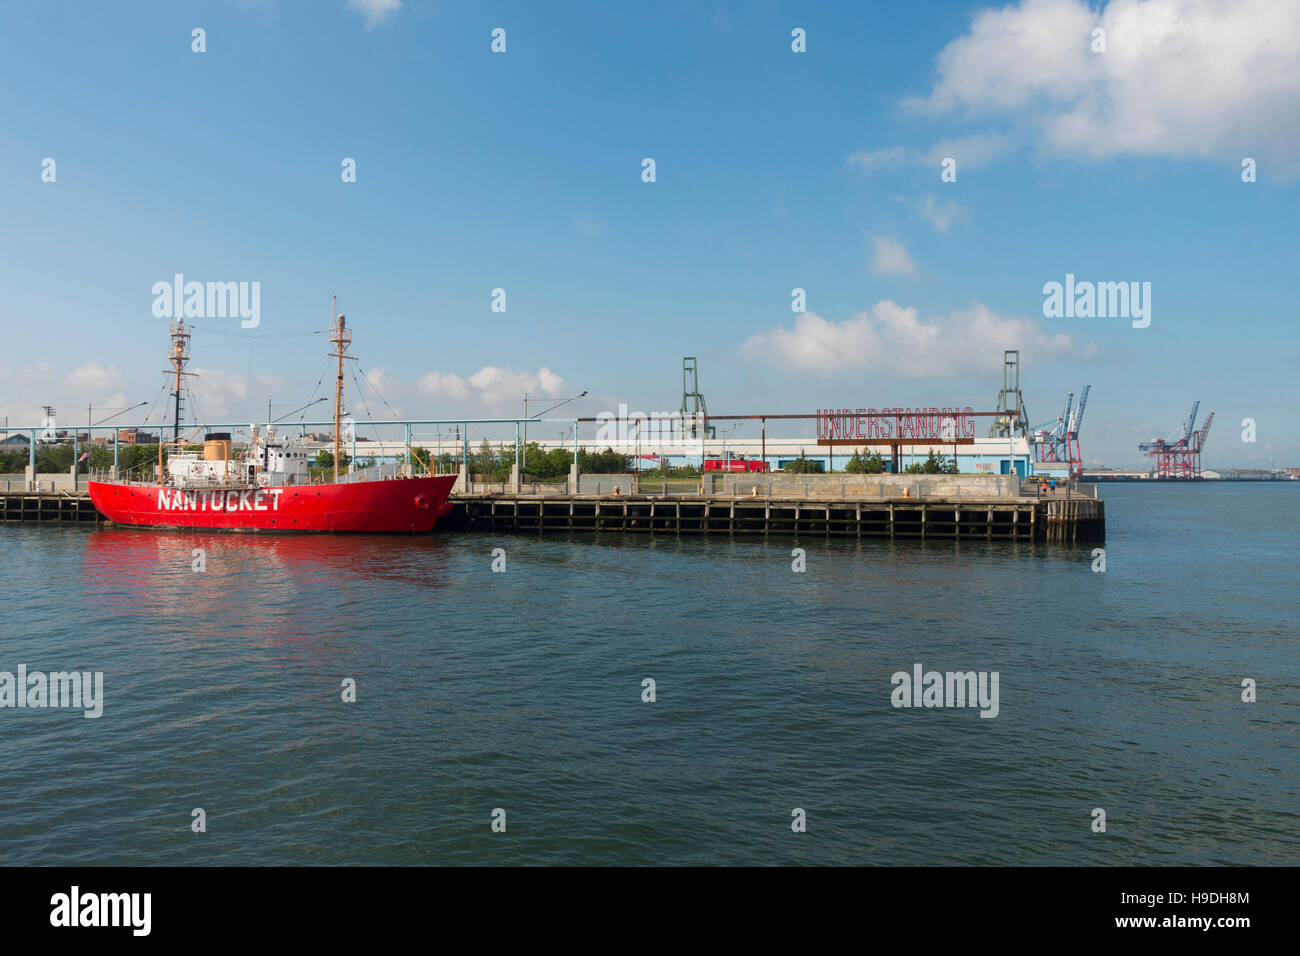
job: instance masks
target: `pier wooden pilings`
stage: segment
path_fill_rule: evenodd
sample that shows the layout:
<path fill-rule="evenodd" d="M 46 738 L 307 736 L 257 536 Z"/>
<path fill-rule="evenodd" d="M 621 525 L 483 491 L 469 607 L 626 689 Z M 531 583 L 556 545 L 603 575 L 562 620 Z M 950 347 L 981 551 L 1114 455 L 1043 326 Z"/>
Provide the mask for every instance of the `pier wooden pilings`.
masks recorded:
<path fill-rule="evenodd" d="M 0 523 L 10 521 L 68 523 L 97 523 L 104 520 L 91 501 L 88 494 L 60 492 L 30 492 L 0 491 Z"/>
<path fill-rule="evenodd" d="M 1077 543 L 1104 539 L 1104 501 L 1099 499 L 1072 498 L 1068 499 L 1050 499 L 1042 503 L 1045 507 L 1046 541 Z"/>
<path fill-rule="evenodd" d="M 1104 539 L 1104 503 L 1097 499 L 984 501 L 968 500 L 821 500 L 797 498 L 662 496 L 591 496 L 496 494 L 454 496 L 452 512 L 439 530 L 483 530 L 527 534 L 563 532 L 624 532 L 657 534 L 770 534 L 854 537 L 921 538 L 1045 541 L 1077 543 Z"/>

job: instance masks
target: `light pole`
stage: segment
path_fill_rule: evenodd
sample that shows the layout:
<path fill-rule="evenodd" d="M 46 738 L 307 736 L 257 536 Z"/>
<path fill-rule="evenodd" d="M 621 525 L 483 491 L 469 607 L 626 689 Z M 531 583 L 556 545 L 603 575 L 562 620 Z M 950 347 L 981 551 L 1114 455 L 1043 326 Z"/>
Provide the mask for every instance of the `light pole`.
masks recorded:
<path fill-rule="evenodd" d="M 1008 450 L 1009 456 L 1009 466 L 1010 474 L 1016 474 L 1015 464 L 1014 441 L 1014 430 L 1010 421 L 1008 423 L 1008 430 L 1009 446 Z M 1019 494 L 1019 485 L 1017 485 L 1018 492 Z"/>
<path fill-rule="evenodd" d="M 526 463 L 526 425 L 529 418 L 527 414 L 527 405 L 528 399 L 525 393 L 524 402 L 525 417 L 523 424 L 523 444 L 521 448 L 520 475 L 522 476 L 524 467 Z M 578 395 L 564 400 L 536 414 L 532 417 L 540 417 L 567 403 L 586 396 L 589 392 L 585 390 Z"/>
<path fill-rule="evenodd" d="M 727 473 L 731 473 L 730 465 L 731 461 L 729 449 L 729 441 L 741 426 L 741 423 L 737 423 L 724 432 L 724 446 L 723 450 L 724 458 L 724 463 L 723 467 Z"/>

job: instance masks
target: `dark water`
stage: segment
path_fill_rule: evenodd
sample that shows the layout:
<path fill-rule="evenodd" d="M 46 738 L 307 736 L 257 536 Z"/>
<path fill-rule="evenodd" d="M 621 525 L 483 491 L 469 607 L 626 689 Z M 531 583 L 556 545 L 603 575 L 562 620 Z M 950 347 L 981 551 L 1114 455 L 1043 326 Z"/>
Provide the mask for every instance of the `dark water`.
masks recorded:
<path fill-rule="evenodd" d="M 1300 659 L 1295 610 L 1300 485 L 1107 486 L 1106 573 L 1093 573 L 1090 548 L 982 543 L 801 540 L 808 571 L 791 573 L 791 539 L 451 536 L 428 538 L 261 537 L 6 525 L 0 528 L 0 670 L 103 670 L 105 703 L 99 720 L 72 710 L 0 709 L 0 860 L 7 864 L 682 863 L 1054 864 L 1300 863 Z M 999 671 L 1001 712 L 992 720 L 971 709 L 894 709 L 889 675 L 919 662 L 927 669 Z M 1241 680 L 1257 680 L 1258 702 L 1241 703 Z M 506 548 L 508 571 L 491 572 L 492 548 Z M 207 811 L 207 833 L 190 832 L 193 808 Z M 807 833 L 790 831 L 794 807 L 807 810 Z M 207 549 L 207 571 L 191 571 L 193 547 Z M 490 831 L 493 808 L 506 809 L 506 833 Z M 1090 832 L 1095 807 L 1107 811 L 1106 833 Z M 357 681 L 356 703 L 340 700 L 343 678 Z M 641 702 L 645 677 L 656 680 L 656 702 Z"/>

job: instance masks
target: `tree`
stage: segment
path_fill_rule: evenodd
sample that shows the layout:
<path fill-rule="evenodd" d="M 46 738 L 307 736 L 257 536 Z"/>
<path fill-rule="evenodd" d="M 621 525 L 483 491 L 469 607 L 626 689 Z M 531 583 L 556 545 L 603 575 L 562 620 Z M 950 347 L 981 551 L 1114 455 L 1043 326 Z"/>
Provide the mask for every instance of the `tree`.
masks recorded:
<path fill-rule="evenodd" d="M 783 468 L 786 473 L 799 474 L 820 474 L 825 472 L 824 463 L 819 460 L 811 460 L 806 458 L 804 453 L 801 451 L 800 457 L 787 463 Z"/>
<path fill-rule="evenodd" d="M 328 468 L 332 469 L 334 462 L 334 457 L 331 451 L 324 449 L 320 449 L 314 461 L 315 467 L 323 469 Z M 345 452 L 340 452 L 340 469 L 346 468 L 351 461 L 350 455 Z"/>
<path fill-rule="evenodd" d="M 630 456 L 618 453 L 607 447 L 604 451 L 596 453 L 589 453 L 583 448 L 579 453 L 579 468 L 582 473 L 597 474 L 617 474 L 630 472 L 632 468 L 632 460 Z"/>
<path fill-rule="evenodd" d="M 29 463 L 29 453 L 25 451 L 7 451 L 0 454 L 0 472 L 7 473 L 15 473 L 23 471 Z"/>
<path fill-rule="evenodd" d="M 956 459 L 936 454 L 932 450 L 921 467 L 922 472 L 928 474 L 957 474 Z"/>
<path fill-rule="evenodd" d="M 429 471 L 432 455 L 430 451 L 422 446 L 411 446 L 410 453 L 412 465 L 415 471 Z M 404 461 L 404 456 L 399 456 L 399 460 Z"/>
<path fill-rule="evenodd" d="M 885 464 L 881 456 L 875 453 L 868 455 L 860 451 L 852 456 L 844 468 L 847 473 L 862 474 L 880 474 L 885 472 Z"/>

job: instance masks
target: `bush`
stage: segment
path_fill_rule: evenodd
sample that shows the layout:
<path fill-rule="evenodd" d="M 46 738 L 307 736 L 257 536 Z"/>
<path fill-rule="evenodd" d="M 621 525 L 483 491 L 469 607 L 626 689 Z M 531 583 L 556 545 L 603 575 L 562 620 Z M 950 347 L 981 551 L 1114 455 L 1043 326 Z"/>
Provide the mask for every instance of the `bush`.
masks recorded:
<path fill-rule="evenodd" d="M 652 479 L 674 479 L 699 477 L 701 473 L 700 468 L 692 465 L 674 466 L 661 465 L 653 469 L 641 471 L 642 477 Z"/>
<path fill-rule="evenodd" d="M 950 457 L 930 452 L 925 462 L 914 462 L 903 468 L 903 473 L 910 474 L 958 474 L 957 466 L 955 457 Z"/>
<path fill-rule="evenodd" d="M 562 481 L 568 477 L 574 458 L 572 447 L 555 447 L 544 451 L 537 443 L 529 442 L 526 447 L 522 471 L 527 477 L 540 481 Z M 504 480 L 510 475 L 515 462 L 516 450 L 513 442 L 504 443 L 495 451 L 486 440 L 481 443 L 478 453 L 470 456 L 470 471 L 474 474 L 491 476 L 497 480 Z M 601 452 L 590 452 L 583 448 L 577 453 L 580 472 L 587 474 L 623 474 L 634 470 L 631 456 L 620 454 L 608 448 Z M 440 469 L 450 470 L 454 467 L 452 455 L 446 454 L 438 457 Z"/>

